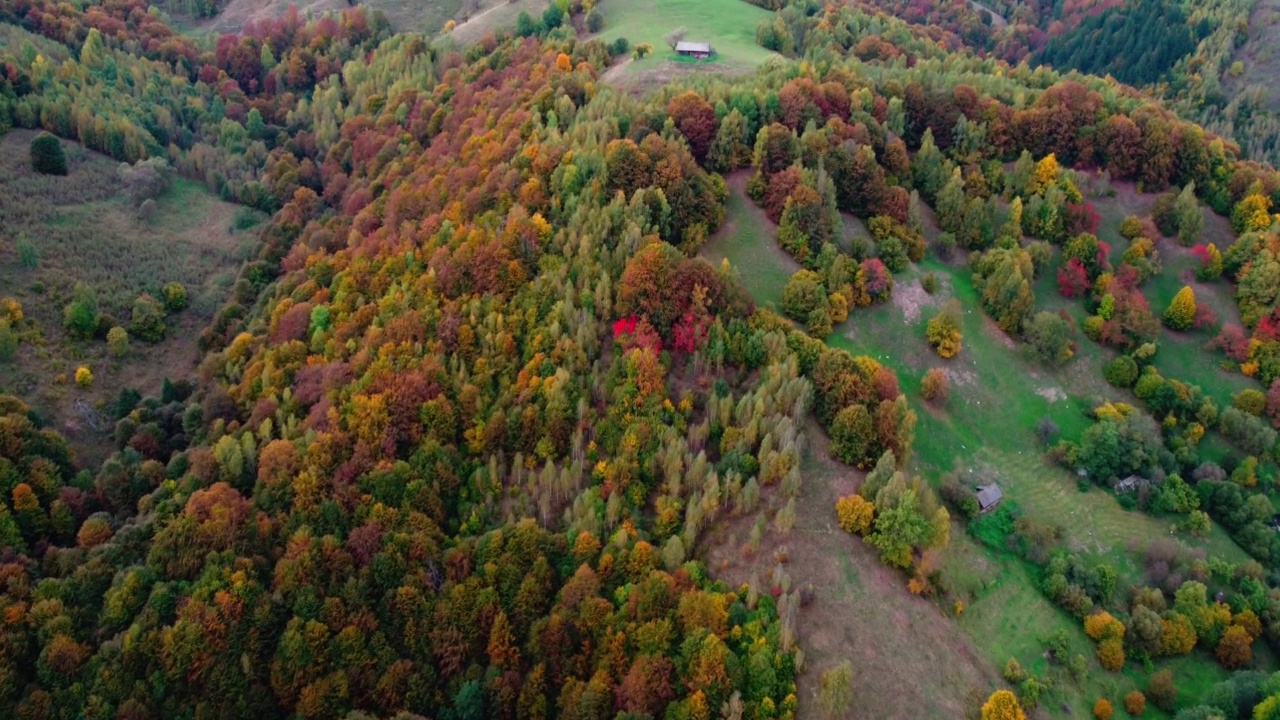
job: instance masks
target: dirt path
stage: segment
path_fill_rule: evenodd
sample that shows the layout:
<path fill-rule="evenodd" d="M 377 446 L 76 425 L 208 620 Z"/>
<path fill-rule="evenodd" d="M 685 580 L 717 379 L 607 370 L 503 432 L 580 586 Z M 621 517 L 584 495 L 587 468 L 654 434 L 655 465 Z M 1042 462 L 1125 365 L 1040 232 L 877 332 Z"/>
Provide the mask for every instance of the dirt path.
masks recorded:
<path fill-rule="evenodd" d="M 633 58 L 626 58 L 623 61 L 610 66 L 601 77 L 602 81 L 608 83 L 616 83 L 625 70 L 632 62 Z"/>
<path fill-rule="evenodd" d="M 743 518 L 711 532 L 703 552 L 714 575 L 733 584 L 745 582 L 754 574 L 767 579 L 774 568 L 774 550 L 790 556 L 785 568 L 796 587 L 812 586 L 814 600 L 800 612 L 799 641 L 805 655 L 805 671 L 798 679 L 799 719 L 818 718 L 815 700 L 820 672 L 847 659 L 853 663 L 856 717 L 888 720 L 965 717 L 972 697 L 982 697 L 999 682 L 995 668 L 988 665 L 956 622 L 944 616 L 933 602 L 909 594 L 905 576 L 881 563 L 872 547 L 837 528 L 833 507 L 837 497 L 852 492 L 864 476 L 829 459 L 825 435 L 811 418 L 806 423 L 803 485 L 797 501 L 797 523 L 789 536 L 781 537 L 771 529 L 760 552 L 746 558 L 740 550 L 751 527 L 751 518 Z"/>
<path fill-rule="evenodd" d="M 975 9 L 988 11 L 992 18 L 992 25 L 994 29 L 1002 29 L 1008 25 L 1007 19 L 991 7 L 975 0 L 969 0 L 969 4 Z"/>

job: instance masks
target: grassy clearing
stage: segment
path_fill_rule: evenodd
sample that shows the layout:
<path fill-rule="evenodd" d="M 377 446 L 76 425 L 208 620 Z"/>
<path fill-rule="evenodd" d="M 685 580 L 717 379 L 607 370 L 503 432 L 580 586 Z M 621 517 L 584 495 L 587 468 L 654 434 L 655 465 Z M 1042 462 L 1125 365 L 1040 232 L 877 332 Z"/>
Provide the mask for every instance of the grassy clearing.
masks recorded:
<path fill-rule="evenodd" d="M 782 293 L 789 278 L 799 267 L 798 263 L 778 247 L 774 240 L 775 228 L 764 213 L 745 194 L 745 185 L 750 173 L 744 170 L 730 174 L 726 179 L 729 191 L 725 224 L 704 244 L 702 255 L 718 266 L 725 258 L 739 272 L 754 298 L 759 305 L 779 312 Z"/>
<path fill-rule="evenodd" d="M 646 42 L 653 44 L 654 52 L 642 60 L 630 63 L 628 73 L 643 72 L 678 58 L 664 40 L 664 36 L 680 27 L 687 29 L 687 41 L 710 43 L 717 53 L 714 59 L 702 64 L 735 66 L 741 68 L 756 66 L 775 54 L 756 44 L 756 31 L 760 22 L 772 16 L 768 11 L 739 0 L 601 0 L 598 7 L 605 17 L 605 27 L 599 37 L 607 42 L 619 37 L 625 37 L 634 45 Z"/>
<path fill-rule="evenodd" d="M 476 42 L 489 34 L 502 29 L 513 29 L 521 12 L 527 12 L 536 19 L 550 4 L 547 0 L 486 0 L 482 2 L 465 2 L 461 0 L 443 0 L 443 4 L 450 4 L 454 6 L 454 14 L 450 16 L 456 19 L 458 24 L 448 36 L 460 46 L 465 46 Z M 448 17 L 444 17 L 432 30 L 443 26 Z M 460 9 L 472 4 L 475 8 Z"/>
<path fill-rule="evenodd" d="M 284 14 L 290 5 L 295 5 L 307 16 L 316 16 L 328 12 L 338 12 L 358 4 L 370 9 L 383 11 L 397 32 L 436 32 L 457 15 L 463 6 L 463 0 L 368 0 L 350 4 L 345 0 L 230 0 L 215 18 L 204 20 L 185 18 L 180 14 L 175 15 L 175 25 L 188 35 L 217 35 L 222 33 L 239 32 L 247 21 L 276 18 Z"/>
<path fill-rule="evenodd" d="M 66 142 L 70 172 L 66 177 L 39 176 L 30 169 L 27 157 L 32 131 L 13 131 L 0 140 L 0 295 L 19 299 L 28 322 L 22 329 L 23 342 L 12 361 L 0 364 L 0 388 L 19 394 L 68 436 L 84 461 L 92 461 L 107 449 L 106 423 L 97 432 L 76 406 L 77 399 L 99 407 L 126 386 L 157 394 L 165 377 L 180 378 L 193 372 L 198 355 L 194 340 L 227 298 L 242 258 L 256 245 L 251 234 L 230 232 L 237 207 L 214 199 L 200 185 L 180 179 L 157 203 L 157 211 L 150 221 L 140 220 L 116 174 L 118 162 Z M 74 340 L 63 333 L 62 312 L 79 283 L 93 289 L 100 311 L 116 319 L 113 323 L 128 327 L 133 301 L 143 292 L 155 293 L 170 280 L 186 286 L 191 307 L 165 320 L 170 329 L 166 341 L 149 346 L 134 338 L 131 351 L 122 359 L 109 358 L 102 340 Z M 58 375 L 72 376 L 79 365 L 88 365 L 94 376 L 93 387 L 85 389 L 55 382 Z M 24 241 L 34 247 L 39 257 L 34 268 L 23 264 L 16 248 Z"/>
<path fill-rule="evenodd" d="M 1096 488 L 1081 493 L 1073 473 L 1044 463 L 1033 430 L 1039 418 L 1051 417 L 1066 437 L 1077 437 L 1089 424 L 1088 410 L 1104 399 L 1133 399 L 1103 381 L 1102 368 L 1116 353 L 1082 337 L 1076 357 L 1062 369 L 1044 368 L 984 315 L 967 269 L 930 258 L 896 277 L 893 302 L 857 311 L 827 339 L 831 345 L 876 358 L 897 371 L 903 391 L 915 400 L 922 374 L 931 367 L 945 367 L 952 380 L 952 397 L 946 409 L 929 408 L 916 401 L 920 417 L 916 432 L 914 470 L 932 478 L 951 470 L 981 480 L 996 479 L 1027 515 L 1064 527 L 1065 544 L 1075 552 L 1112 563 L 1124 578 L 1139 578 L 1138 555 L 1152 540 L 1171 537 L 1172 521 L 1122 509 L 1112 494 Z M 1053 678 L 1056 686 L 1041 702 L 1041 716 L 1088 719 L 1094 700 L 1105 695 L 1118 705 L 1124 694 L 1146 684 L 1147 670 L 1133 663 L 1121 674 L 1105 673 L 1094 659 L 1094 647 L 1077 621 L 1045 599 L 1037 585 L 1036 568 L 1015 557 L 980 546 L 956 526 L 942 566 L 943 578 L 968 605 L 957 624 L 984 659 L 980 666 L 1001 668 L 1011 656 L 1039 676 Z M 760 305 L 776 303 L 790 269 L 773 262 L 775 228 L 757 218 L 749 200 L 736 193 L 730 199 L 728 224 L 703 252 L 710 258 L 729 258 Z M 915 601 L 901 585 L 872 598 L 860 589 L 879 561 L 856 552 L 838 535 L 805 545 L 805 562 L 820 567 L 845 567 L 839 582 L 826 578 L 828 586 L 875 607 L 868 612 L 893 619 L 901 604 Z M 1219 371 L 1213 354 L 1202 347 L 1206 337 L 1165 335 L 1161 343 L 1162 371 L 1224 397 L 1248 379 Z M 937 357 L 925 341 L 925 325 L 946 298 L 955 296 L 963 306 L 964 351 L 949 361 Z M 1227 674 L 1203 654 L 1157 663 L 1155 669 L 1172 667 L 1185 705 Z M 804 496 L 816 482 L 828 497 L 801 504 L 799 525 L 831 525 L 833 499 L 854 486 L 806 464 Z M 1090 672 L 1080 683 L 1045 658 L 1043 641 L 1059 629 L 1068 634 L 1072 651 L 1088 658 Z M 1139 203 L 1123 196 L 1102 203 L 1103 238 L 1115 243 L 1117 263 L 1124 248 L 1116 230 L 1124 214 L 1141 214 L 1152 198 L 1142 196 Z M 881 643 L 894 632 L 891 621 L 850 636 L 847 614 L 817 619 L 825 633 L 857 643 Z M 1036 281 L 1038 309 L 1067 310 L 1079 323 L 1085 315 L 1080 302 L 1063 299 L 1056 293 L 1056 266 Z M 1248 556 L 1217 526 L 1202 540 L 1179 538 L 1184 544 L 1232 562 L 1243 562 Z M 1164 247 L 1165 281 L 1173 290 L 1154 282 L 1148 289 L 1154 309 L 1161 292 L 1176 292 L 1186 250 Z M 1229 311 L 1230 293 L 1221 284 L 1205 289 L 1207 299 Z M 941 285 L 935 297 L 923 293 L 919 278 L 932 271 Z M 958 645 L 942 646 L 952 662 L 969 662 Z M 805 638 L 806 651 L 825 658 L 822 641 Z M 1273 668 L 1275 659 L 1261 650 L 1257 666 Z M 1221 229 L 1210 218 L 1206 235 L 1211 241 Z M 860 231 L 846 220 L 846 235 Z M 826 446 L 818 430 L 814 448 Z M 1151 717 L 1167 717 L 1152 707 Z"/>

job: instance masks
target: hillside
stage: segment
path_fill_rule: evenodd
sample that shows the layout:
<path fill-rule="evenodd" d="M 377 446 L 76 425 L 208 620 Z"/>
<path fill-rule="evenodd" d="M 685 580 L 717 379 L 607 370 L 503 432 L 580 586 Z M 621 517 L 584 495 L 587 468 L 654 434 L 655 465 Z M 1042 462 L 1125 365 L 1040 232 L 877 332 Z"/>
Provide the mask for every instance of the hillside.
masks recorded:
<path fill-rule="evenodd" d="M 46 0 L 0 0 L 0 374 L 0 472 L 0 717 L 44 718 L 473 719 L 1095 718 L 1268 719 L 1280 708 L 1280 536 L 1280 173 L 1117 80 L 1002 60 L 1045 46 L 1021 2 L 990 2 L 1007 25 L 968 3 L 683 2 L 477 6 L 452 33 L 402 32 L 375 9 L 351 8 L 313 18 L 292 10 L 213 38 L 183 35 L 137 0 L 69 5 Z M 698 63 L 675 59 L 660 41 L 675 22 L 723 54 Z M 1068 6 L 1048 37 L 1095 31 L 1088 8 Z M 111 424 L 89 438 L 75 422 L 87 406 Z"/>

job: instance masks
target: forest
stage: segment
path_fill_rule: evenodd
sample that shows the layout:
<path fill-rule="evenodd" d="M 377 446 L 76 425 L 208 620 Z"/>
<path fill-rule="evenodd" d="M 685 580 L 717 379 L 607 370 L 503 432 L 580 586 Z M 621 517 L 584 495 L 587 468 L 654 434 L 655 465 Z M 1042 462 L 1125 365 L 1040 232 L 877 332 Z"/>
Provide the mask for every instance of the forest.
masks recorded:
<path fill-rule="evenodd" d="M 206 718 L 630 719 L 917 717 L 1280 718 L 1280 173 L 1194 105 L 1190 63 L 1211 50 L 1227 20 L 1167 4 L 1040 8 L 932 3 L 769 2 L 755 41 L 775 54 L 748 73 L 687 70 L 642 93 L 613 87 L 610 74 L 649 51 L 592 33 L 618 10 L 609 1 L 553 4 L 462 47 L 448 37 L 395 32 L 381 12 L 360 7 L 312 16 L 295 9 L 218 36 L 187 33 L 146 2 L 0 0 L 0 130 L 20 201 L 0 204 L 0 362 L 34 376 L 64 360 L 73 371 L 0 391 L 0 716 L 26 720 Z M 180 247 L 236 269 L 220 283 L 197 289 L 200 271 L 150 258 L 117 289 L 68 261 L 70 238 L 103 238 L 103 265 L 141 257 L 73 207 L 77 193 L 165 241 L 174 204 L 225 201 L 237 255 Z M 148 391 L 99 379 L 127 377 L 162 340 L 191 358 Z M 86 417 L 103 418 L 94 454 L 74 416 L 43 409 L 39 384 Z M 884 683 L 916 666 L 919 686 L 896 697 Z"/>

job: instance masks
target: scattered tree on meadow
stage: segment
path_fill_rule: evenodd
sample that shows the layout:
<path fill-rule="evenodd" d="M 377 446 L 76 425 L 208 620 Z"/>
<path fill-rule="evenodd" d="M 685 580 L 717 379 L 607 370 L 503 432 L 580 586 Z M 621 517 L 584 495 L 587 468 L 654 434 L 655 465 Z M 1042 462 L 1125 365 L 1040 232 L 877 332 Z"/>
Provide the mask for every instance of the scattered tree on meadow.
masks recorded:
<path fill-rule="evenodd" d="M 57 137 L 47 132 L 42 132 L 32 139 L 29 150 L 30 160 L 33 169 L 40 174 L 66 176 L 68 171 L 66 154 L 61 143 Z"/>
<path fill-rule="evenodd" d="M 1163 318 L 1166 325 L 1175 330 L 1189 330 L 1195 321 L 1197 305 L 1193 289 L 1189 286 L 1184 286 L 1175 296 L 1164 313 Z"/>

